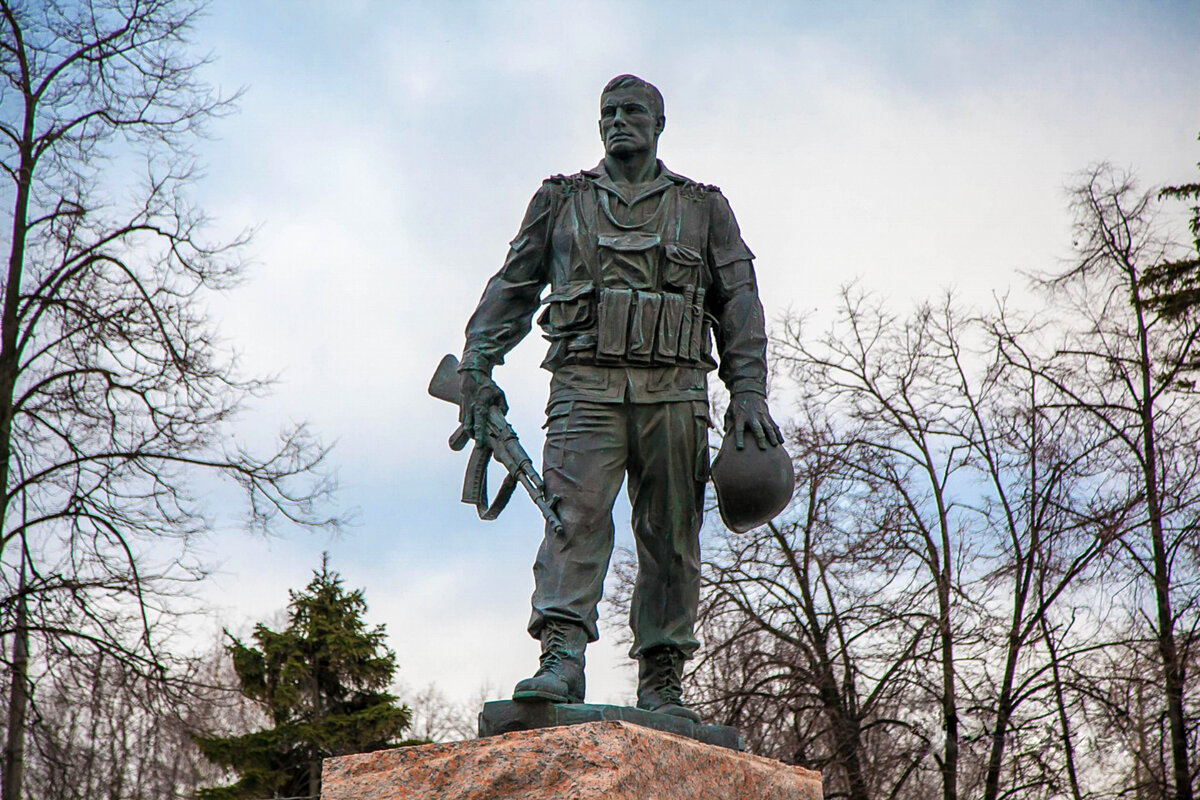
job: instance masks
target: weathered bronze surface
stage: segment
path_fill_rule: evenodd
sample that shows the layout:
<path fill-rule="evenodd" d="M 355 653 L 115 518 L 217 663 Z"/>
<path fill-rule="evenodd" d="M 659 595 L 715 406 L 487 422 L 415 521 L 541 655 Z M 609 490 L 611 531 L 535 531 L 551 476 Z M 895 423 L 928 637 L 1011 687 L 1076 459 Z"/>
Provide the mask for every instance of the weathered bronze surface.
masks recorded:
<path fill-rule="evenodd" d="M 584 698 L 584 648 L 598 638 L 597 610 L 613 546 L 612 504 L 623 481 L 627 479 L 639 568 L 631 602 L 632 656 L 639 660 L 638 708 L 695 724 L 700 718 L 682 699 L 682 665 L 698 646 L 694 633 L 700 578 L 699 534 L 709 470 L 707 373 L 715 368 L 732 396 L 724 426 L 735 447 L 780 458 L 782 437 L 766 406 L 766 337 L 752 259 L 728 202 L 718 188 L 673 173 L 657 157 L 658 140 L 666 122 L 659 90 L 637 77 L 625 75 L 613 79 L 602 91 L 599 128 L 606 155 L 594 168 L 548 178 L 534 196 L 501 270 L 490 280 L 467 327 L 459 390 L 463 431 L 481 443 L 489 443 L 489 427 L 508 406 L 490 372 L 530 330 L 533 313 L 551 346 L 542 365 L 552 373 L 543 460 L 544 485 L 525 485 L 549 520 L 534 567 L 535 585 L 528 631 L 543 644 L 538 673 L 516 685 L 514 700 L 581 704 Z M 776 485 L 773 498 L 744 507 L 777 509 L 787 489 Z"/>

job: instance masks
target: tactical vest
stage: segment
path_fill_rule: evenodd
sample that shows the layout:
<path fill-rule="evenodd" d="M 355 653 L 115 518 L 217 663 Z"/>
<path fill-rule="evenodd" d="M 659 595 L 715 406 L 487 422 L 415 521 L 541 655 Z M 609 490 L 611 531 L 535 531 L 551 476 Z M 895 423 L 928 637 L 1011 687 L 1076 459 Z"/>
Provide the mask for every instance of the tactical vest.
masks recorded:
<path fill-rule="evenodd" d="M 705 195 L 717 188 L 691 182 L 670 185 L 657 196 L 658 208 L 642 225 L 623 225 L 612 215 L 608 191 L 595 187 L 585 174 L 551 177 L 550 181 L 560 188 L 550 212 L 553 216 L 549 293 L 541 302 L 547 306 L 537 320 L 552 345 L 543 365 L 552 368 L 569 363 L 630 366 L 682 366 L 707 369 L 716 367 L 711 354 L 712 317 L 705 311 L 705 298 L 711 279 L 706 257 L 709 206 Z"/>

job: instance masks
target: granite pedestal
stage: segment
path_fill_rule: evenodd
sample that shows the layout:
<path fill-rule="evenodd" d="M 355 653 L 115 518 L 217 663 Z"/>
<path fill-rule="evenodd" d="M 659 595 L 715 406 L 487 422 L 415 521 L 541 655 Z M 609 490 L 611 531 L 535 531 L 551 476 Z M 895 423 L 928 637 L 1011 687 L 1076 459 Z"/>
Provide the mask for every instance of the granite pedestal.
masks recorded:
<path fill-rule="evenodd" d="M 821 800 L 822 792 L 819 773 L 623 721 L 601 721 L 512 732 L 473 741 L 400 748 L 325 760 L 321 800 L 564 800 Z"/>

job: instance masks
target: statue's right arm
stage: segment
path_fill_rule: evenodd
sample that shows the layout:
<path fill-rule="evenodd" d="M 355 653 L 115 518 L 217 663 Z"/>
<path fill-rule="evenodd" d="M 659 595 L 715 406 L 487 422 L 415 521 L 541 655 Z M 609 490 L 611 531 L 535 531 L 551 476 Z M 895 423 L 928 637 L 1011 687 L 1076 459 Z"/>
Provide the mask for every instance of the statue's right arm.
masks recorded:
<path fill-rule="evenodd" d="M 503 362 L 505 355 L 529 333 L 533 314 L 539 303 L 539 296 L 548 281 L 549 245 L 553 225 L 555 187 L 547 181 L 531 200 L 517 236 L 513 239 L 503 266 L 488 282 L 480 300 L 466 327 L 466 342 L 460 365 L 462 397 L 461 418 L 465 427 L 476 439 L 482 439 L 488 405 L 507 407 L 503 395 L 491 378 L 491 368 Z"/>

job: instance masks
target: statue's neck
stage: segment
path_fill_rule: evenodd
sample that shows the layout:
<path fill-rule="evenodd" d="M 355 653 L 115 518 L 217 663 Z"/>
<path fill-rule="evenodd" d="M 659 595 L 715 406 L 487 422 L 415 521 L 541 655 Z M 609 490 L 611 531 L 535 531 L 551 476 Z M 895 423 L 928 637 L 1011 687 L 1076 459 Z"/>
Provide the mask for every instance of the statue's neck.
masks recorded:
<path fill-rule="evenodd" d="M 605 155 L 605 166 L 610 178 L 619 186 L 636 186 L 648 183 L 656 178 L 658 174 L 658 166 L 655 148 L 621 157 L 609 154 Z"/>

